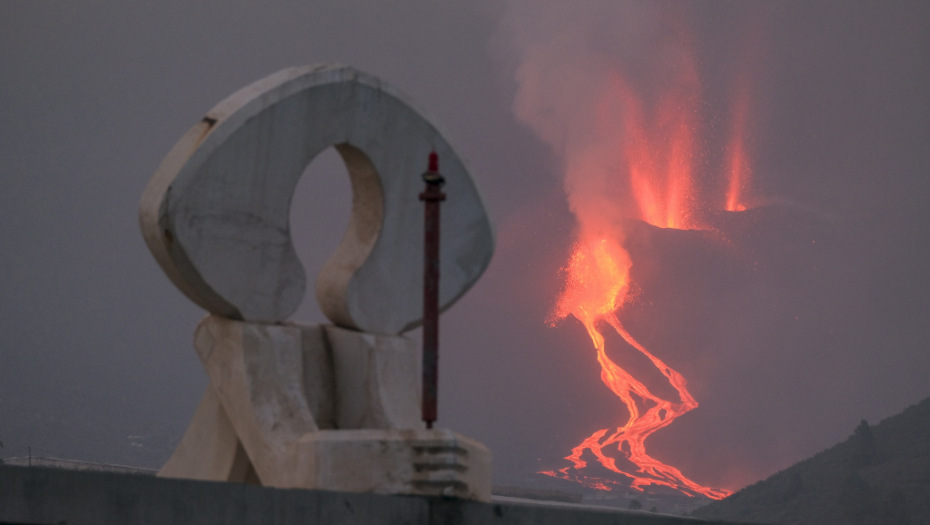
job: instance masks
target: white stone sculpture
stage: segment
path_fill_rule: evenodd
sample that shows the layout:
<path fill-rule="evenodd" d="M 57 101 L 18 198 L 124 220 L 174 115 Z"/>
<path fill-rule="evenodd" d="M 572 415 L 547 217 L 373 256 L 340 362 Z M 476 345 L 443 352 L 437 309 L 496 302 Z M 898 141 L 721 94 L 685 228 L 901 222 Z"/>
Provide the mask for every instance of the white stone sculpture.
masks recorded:
<path fill-rule="evenodd" d="M 337 325 L 372 333 L 397 334 L 418 326 L 421 316 L 423 213 L 416 199 L 423 185 L 419 177 L 430 151 L 435 150 L 441 159 L 448 197 L 442 208 L 443 245 L 441 263 L 440 306 L 444 311 L 476 281 L 490 262 L 494 243 L 492 230 L 483 202 L 462 161 L 438 131 L 403 95 L 375 78 L 346 67 L 320 66 L 286 69 L 246 87 L 217 105 L 177 143 L 158 169 L 143 196 L 140 212 L 143 236 L 164 271 L 190 299 L 210 312 L 234 319 L 261 322 L 282 322 L 297 309 L 304 295 L 306 279 L 290 238 L 289 215 L 291 198 L 301 173 L 316 155 L 334 145 L 346 163 L 353 187 L 353 209 L 346 236 L 317 278 L 317 297 L 324 314 Z"/>
<path fill-rule="evenodd" d="M 145 241 L 166 274 L 191 300 L 211 312 L 196 329 L 195 346 L 211 382 L 177 450 L 160 472 L 161 476 L 223 481 L 247 481 L 279 487 L 454 496 L 490 500 L 490 452 L 480 443 L 447 430 L 425 429 L 420 419 L 420 353 L 416 342 L 399 334 L 420 324 L 422 315 L 423 211 L 417 196 L 423 187 L 419 176 L 430 150 L 440 154 L 448 198 L 442 209 L 440 307 L 445 310 L 477 280 L 490 261 L 494 243 L 491 225 L 479 194 L 464 165 L 439 132 L 401 94 L 378 80 L 347 67 L 327 65 L 286 69 L 250 85 L 217 105 L 176 144 L 158 169 L 142 197 L 140 220 Z M 289 235 L 289 205 L 299 177 L 316 154 L 334 145 L 348 166 L 353 190 L 352 217 L 343 241 L 317 277 L 317 300 L 334 326 L 305 326 L 284 322 L 304 297 L 306 279 Z"/>

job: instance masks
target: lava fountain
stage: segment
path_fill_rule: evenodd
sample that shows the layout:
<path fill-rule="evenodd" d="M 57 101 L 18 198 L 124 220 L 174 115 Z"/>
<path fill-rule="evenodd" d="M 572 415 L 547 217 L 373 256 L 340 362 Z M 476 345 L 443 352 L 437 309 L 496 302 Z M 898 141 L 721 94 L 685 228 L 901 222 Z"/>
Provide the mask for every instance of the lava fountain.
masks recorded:
<path fill-rule="evenodd" d="M 711 50 L 692 36 L 692 10 L 678 3 L 642 2 L 589 2 L 580 7 L 574 3 L 510 0 L 507 25 L 519 58 L 514 112 L 560 157 L 567 201 L 577 221 L 573 250 L 563 270 L 565 285 L 548 320 L 551 324 L 572 315 L 585 326 L 601 368 L 601 380 L 622 402 L 628 417 L 616 427 L 598 430 L 579 443 L 567 457 L 571 466 L 542 473 L 578 482 L 588 487 L 606 490 L 629 487 L 641 491 L 647 487 L 718 499 L 730 494 L 725 489 L 702 486 L 646 452 L 646 438 L 698 406 L 683 376 L 639 342 L 622 323 L 624 308 L 631 304 L 636 288 L 630 277 L 634 262 L 626 246 L 630 218 L 661 228 L 702 229 L 702 218 L 715 211 L 739 212 L 747 209 L 747 190 L 752 169 L 748 146 L 753 113 L 752 87 L 756 82 L 759 44 L 734 47 L 735 54 L 703 57 L 729 60 L 727 67 L 712 69 L 715 82 L 707 84 L 722 89 L 727 79 L 720 75 L 738 73 L 728 95 L 729 107 L 720 107 L 708 93 L 720 93 L 702 85 L 703 60 L 696 60 L 697 50 Z M 672 387 L 664 399 L 649 388 L 608 356 L 605 333 L 615 331 L 630 348 L 646 357 Z M 621 476 L 597 477 L 587 468 L 599 465 Z M 761 32 L 751 23 L 732 42 Z"/>
<path fill-rule="evenodd" d="M 614 429 L 599 429 L 575 447 L 567 458 L 572 466 L 542 473 L 551 476 L 571 480 L 589 487 L 607 490 L 620 483 L 602 478 L 583 476 L 579 471 L 589 466 L 584 453 L 591 452 L 600 465 L 629 479 L 631 488 L 641 491 L 648 485 L 664 486 L 688 495 L 721 499 L 731 494 L 728 490 L 703 486 L 687 478 L 681 471 L 648 455 L 644 442 L 654 432 L 671 424 L 676 418 L 698 407 L 698 403 L 688 391 L 685 378 L 637 341 L 623 325 L 618 315 L 631 298 L 631 258 L 623 243 L 625 237 L 622 218 L 638 219 L 660 228 L 701 229 L 694 212 L 723 204 L 727 211 L 741 211 L 747 208 L 743 200 L 750 171 L 745 142 L 749 93 L 745 82 L 739 82 L 730 112 L 730 135 L 721 169 L 727 179 L 725 199 L 717 198 L 708 206 L 695 190 L 694 169 L 697 148 L 695 135 L 700 128 L 700 82 L 695 60 L 689 52 L 682 52 L 675 63 L 673 79 L 662 89 L 650 91 L 648 102 L 616 68 L 606 77 L 590 123 L 599 132 L 600 147 L 566 148 L 567 172 L 566 185 L 571 207 L 578 221 L 577 238 L 570 258 L 563 270 L 566 282 L 549 320 L 550 324 L 572 315 L 584 325 L 595 349 L 603 383 L 622 401 L 629 415 L 626 423 Z M 626 343 L 650 360 L 677 392 L 679 400 L 662 399 L 606 355 L 604 329 L 614 329 Z M 619 464 L 615 458 L 604 453 L 613 448 L 629 461 Z"/>

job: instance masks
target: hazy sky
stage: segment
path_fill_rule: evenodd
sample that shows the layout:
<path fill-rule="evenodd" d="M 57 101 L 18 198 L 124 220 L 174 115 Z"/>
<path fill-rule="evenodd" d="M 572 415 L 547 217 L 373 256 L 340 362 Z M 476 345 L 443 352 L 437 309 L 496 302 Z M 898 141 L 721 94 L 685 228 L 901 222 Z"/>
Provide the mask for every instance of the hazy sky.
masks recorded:
<path fill-rule="evenodd" d="M 563 193 L 563 157 L 513 105 L 524 84 L 517 72 L 531 60 L 571 97 L 597 69 L 583 60 L 643 64 L 631 74 L 648 85 L 661 35 L 634 18 L 652 9 L 677 10 L 694 42 L 702 83 L 701 110 L 709 122 L 726 119 L 729 77 L 748 67 L 754 76 L 753 192 L 770 206 L 746 214 L 713 218 L 720 234 L 641 229 L 630 248 L 641 299 L 622 314 L 631 331 L 686 377 L 701 406 L 649 439 L 650 451 L 701 483 L 737 489 L 847 437 L 861 418 L 874 423 L 930 395 L 930 198 L 930 9 L 922 2 L 808 3 L 427 2 L 13 2 L 0 0 L 0 437 L 0 456 L 45 455 L 159 467 L 181 436 L 207 383 L 190 336 L 203 313 L 172 286 L 144 247 L 136 217 L 140 194 L 167 150 L 212 106 L 244 85 L 290 65 L 341 62 L 380 77 L 408 94 L 438 122 L 472 169 L 498 230 L 498 251 L 484 279 L 442 318 L 440 424 L 486 442 L 495 454 L 496 481 L 517 484 L 536 469 L 567 466 L 559 459 L 592 431 L 624 423 L 622 404 L 600 383 L 599 368 L 581 323 L 569 319 L 553 329 L 545 322 L 561 286 L 559 270 L 569 253 L 575 223 Z M 311 276 L 335 246 L 347 221 L 350 186 L 331 150 L 310 166 L 295 198 L 291 225 Z M 702 180 L 712 181 L 722 126 L 708 126 L 702 139 Z M 749 32 L 761 42 L 749 66 L 739 60 Z M 296 318 L 321 322 L 311 294 Z M 614 341 L 617 362 L 627 359 L 621 344 Z"/>

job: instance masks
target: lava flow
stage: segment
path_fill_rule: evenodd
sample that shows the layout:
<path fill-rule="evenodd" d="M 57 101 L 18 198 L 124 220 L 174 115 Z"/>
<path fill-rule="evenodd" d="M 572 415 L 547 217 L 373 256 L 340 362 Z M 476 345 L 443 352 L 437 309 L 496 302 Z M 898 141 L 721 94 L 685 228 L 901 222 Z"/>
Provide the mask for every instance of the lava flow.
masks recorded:
<path fill-rule="evenodd" d="M 586 480 L 569 474 L 569 468 L 582 469 L 588 465 L 581 455 L 589 449 L 604 467 L 632 478 L 631 487 L 640 491 L 645 485 L 663 485 L 690 495 L 701 494 L 716 500 L 730 495 L 730 491 L 704 487 L 686 478 L 679 470 L 653 458 L 646 453 L 644 441 L 653 432 L 670 424 L 674 419 L 699 405 L 686 389 L 686 380 L 635 340 L 623 326 L 615 314 L 628 297 L 630 260 L 626 250 L 608 238 L 578 243 L 567 267 L 567 283 L 554 315 L 557 320 L 572 314 L 584 324 L 596 348 L 598 361 L 602 368 L 601 379 L 625 404 L 629 414 L 628 422 L 608 435 L 608 429 L 599 430 L 573 449 L 569 459 L 574 465 L 557 471 L 543 472 L 549 475 L 577 481 L 595 488 L 607 489 L 608 480 Z M 597 327 L 600 322 L 608 323 L 629 344 L 646 356 L 678 392 L 680 402 L 669 401 L 652 394 L 647 387 L 606 356 L 604 336 Z M 603 449 L 614 444 L 638 468 L 636 473 L 621 471 L 614 459 L 604 454 Z M 646 409 L 641 413 L 638 400 Z"/>
<path fill-rule="evenodd" d="M 578 233 L 573 252 L 564 270 L 567 280 L 549 322 L 573 316 L 583 323 L 594 345 L 604 384 L 623 401 L 629 415 L 626 423 L 615 429 L 601 429 L 589 436 L 566 457 L 573 466 L 541 473 L 574 481 L 589 487 L 605 490 L 627 484 L 579 474 L 589 464 L 583 456 L 589 450 L 602 466 L 629 479 L 629 486 L 638 491 L 649 485 L 668 487 L 687 495 L 721 499 L 731 494 L 728 490 L 703 486 L 687 478 L 679 470 L 648 455 L 644 441 L 656 431 L 671 424 L 678 417 L 699 406 L 687 389 L 686 379 L 634 339 L 617 316 L 631 296 L 631 258 L 624 245 L 623 221 L 615 220 L 619 216 L 637 219 L 662 228 L 699 229 L 694 210 L 710 208 L 695 192 L 693 178 L 700 91 L 697 69 L 692 56 L 686 52 L 677 65 L 677 76 L 662 93 L 651 93 L 653 104 L 648 106 L 621 74 L 614 73 L 597 106 L 597 121 L 592 123 L 603 133 L 612 135 L 613 146 L 567 160 L 569 201 L 578 220 Z M 730 211 L 745 211 L 743 196 L 749 172 L 744 139 L 748 107 L 748 91 L 740 88 L 731 112 L 731 134 L 726 152 L 727 191 L 724 208 Z M 662 399 L 607 356 L 603 330 L 610 326 L 624 341 L 651 361 L 677 392 L 679 400 Z M 593 172 L 610 165 L 609 183 L 593 183 Z M 620 462 L 604 452 L 613 448 L 629 461 Z M 615 192 L 611 203 L 604 195 L 606 187 Z"/>

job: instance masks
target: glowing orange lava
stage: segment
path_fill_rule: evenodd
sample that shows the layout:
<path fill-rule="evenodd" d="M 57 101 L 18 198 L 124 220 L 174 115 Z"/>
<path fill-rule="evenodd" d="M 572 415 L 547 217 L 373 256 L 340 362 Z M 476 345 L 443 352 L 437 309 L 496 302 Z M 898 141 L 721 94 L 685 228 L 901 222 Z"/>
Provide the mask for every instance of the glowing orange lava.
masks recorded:
<path fill-rule="evenodd" d="M 628 165 L 631 192 L 641 219 L 655 226 L 682 229 L 693 228 L 692 215 L 693 195 L 692 168 L 697 99 L 697 74 L 692 63 L 686 64 L 675 89 L 663 94 L 659 99 L 651 126 L 647 126 L 642 102 L 618 74 L 614 79 L 614 89 L 607 97 L 618 97 L 621 102 L 619 109 L 623 115 L 625 133 L 622 142 L 623 161 Z"/>
<path fill-rule="evenodd" d="M 567 284 L 553 315 L 556 320 L 573 315 L 584 324 L 596 348 L 598 361 L 602 368 L 601 379 L 625 404 L 629 414 L 627 423 L 608 435 L 609 428 L 597 431 L 572 450 L 572 454 L 566 458 L 573 463 L 573 467 L 543 473 L 553 476 L 576 480 L 592 488 L 608 490 L 608 480 L 578 478 L 567 473 L 570 468 L 581 469 L 587 466 L 581 455 L 589 449 L 604 467 L 631 478 L 633 488 L 639 490 L 648 485 L 663 485 L 690 495 L 700 494 L 716 499 L 729 495 L 729 491 L 704 487 L 686 478 L 679 470 L 653 458 L 646 453 L 644 441 L 653 432 L 670 424 L 674 419 L 699 405 L 686 389 L 686 380 L 635 340 L 621 324 L 615 313 L 628 298 L 630 260 L 626 250 L 608 238 L 578 243 L 567 267 Z M 606 322 L 629 344 L 645 355 L 668 380 L 679 394 L 680 402 L 665 400 L 651 393 L 647 387 L 606 356 L 604 336 L 597 327 L 599 322 Z M 614 459 L 604 454 L 603 449 L 614 444 L 639 469 L 634 473 L 621 470 Z M 640 404 L 646 410 L 641 413 Z"/>
<path fill-rule="evenodd" d="M 748 207 L 742 202 L 743 191 L 750 174 L 750 168 L 745 144 L 748 104 L 748 90 L 742 81 L 737 88 L 737 94 L 732 111 L 732 127 L 730 141 L 727 152 L 728 156 L 729 180 L 726 205 L 726 211 L 744 211 Z"/>
<path fill-rule="evenodd" d="M 661 228 L 698 229 L 694 214 L 697 207 L 693 181 L 700 88 L 695 62 L 689 53 L 684 53 L 677 64 L 677 74 L 664 92 L 650 93 L 649 105 L 618 72 L 614 75 L 598 106 L 598 128 L 613 135 L 615 150 L 599 158 L 568 165 L 569 199 L 579 224 L 578 239 L 565 269 L 566 283 L 549 322 L 554 322 L 572 315 L 583 323 L 595 347 L 603 383 L 623 401 L 629 415 L 626 423 L 615 429 L 600 429 L 574 448 L 567 458 L 573 466 L 541 473 L 574 481 L 591 488 L 605 490 L 627 484 L 577 473 L 588 466 L 583 454 L 589 450 L 601 466 L 629 478 L 629 486 L 638 491 L 649 485 L 668 487 L 688 495 L 721 499 L 731 494 L 728 490 L 703 486 L 685 477 L 681 471 L 648 455 L 644 441 L 654 432 L 671 424 L 676 418 L 698 406 L 681 375 L 635 340 L 618 319 L 618 314 L 630 299 L 632 258 L 623 245 L 622 221 L 613 220 L 617 215 L 639 219 Z M 725 208 L 730 211 L 746 210 L 743 193 L 750 173 L 744 140 L 748 107 L 748 91 L 740 89 L 731 114 L 731 137 L 727 149 L 727 190 Z M 623 340 L 650 360 L 678 393 L 678 401 L 660 398 L 606 355 L 603 330 L 609 325 Z M 594 180 L 591 168 L 599 164 L 620 167 L 613 185 L 603 185 L 599 188 L 620 188 L 615 211 L 607 209 L 598 191 L 585 191 L 584 182 Z M 610 447 L 628 460 L 619 465 L 617 459 L 604 453 Z"/>

